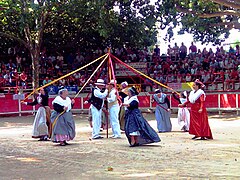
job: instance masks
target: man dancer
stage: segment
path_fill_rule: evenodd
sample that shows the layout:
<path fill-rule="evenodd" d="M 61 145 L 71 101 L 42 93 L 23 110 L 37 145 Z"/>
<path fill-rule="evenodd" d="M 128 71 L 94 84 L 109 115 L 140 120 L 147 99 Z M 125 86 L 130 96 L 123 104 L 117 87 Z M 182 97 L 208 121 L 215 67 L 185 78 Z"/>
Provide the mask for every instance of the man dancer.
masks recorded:
<path fill-rule="evenodd" d="M 106 97 L 108 93 L 108 89 L 107 88 L 103 91 L 105 92 L 101 92 L 101 89 L 106 87 L 106 84 L 105 84 L 103 79 L 98 79 L 92 92 L 92 96 L 89 101 L 91 104 L 90 108 L 92 116 L 92 124 L 93 128 L 92 135 L 92 139 L 102 139 L 103 137 L 99 135 L 101 126 L 101 121 L 102 109 L 104 104 L 104 100 Z"/>
<path fill-rule="evenodd" d="M 117 91 L 115 87 L 116 81 L 115 80 L 111 80 L 109 84 L 109 94 L 107 98 L 109 111 L 110 116 L 110 120 L 113 134 L 112 138 L 121 138 L 120 126 L 119 121 L 119 111 L 120 109 L 117 98 Z"/>

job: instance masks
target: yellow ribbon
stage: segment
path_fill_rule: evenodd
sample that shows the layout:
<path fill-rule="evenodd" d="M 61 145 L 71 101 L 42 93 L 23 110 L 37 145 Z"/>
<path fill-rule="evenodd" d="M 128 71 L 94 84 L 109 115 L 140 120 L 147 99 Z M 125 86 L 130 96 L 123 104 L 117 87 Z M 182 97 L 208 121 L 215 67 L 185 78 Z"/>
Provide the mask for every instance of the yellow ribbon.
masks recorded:
<path fill-rule="evenodd" d="M 25 98 L 22 102 L 23 102 L 30 96 L 40 89 L 43 88 L 44 88 L 52 84 L 53 84 L 58 81 L 65 78 L 66 77 L 67 77 L 83 69 L 96 62 L 103 58 L 104 57 L 109 55 L 107 54 L 106 54 L 102 56 L 89 63 L 88 64 L 83 66 L 83 67 L 77 69 L 61 77 L 54 80 L 49 83 L 42 86 L 38 88 L 37 88 L 34 90 L 27 96 Z"/>

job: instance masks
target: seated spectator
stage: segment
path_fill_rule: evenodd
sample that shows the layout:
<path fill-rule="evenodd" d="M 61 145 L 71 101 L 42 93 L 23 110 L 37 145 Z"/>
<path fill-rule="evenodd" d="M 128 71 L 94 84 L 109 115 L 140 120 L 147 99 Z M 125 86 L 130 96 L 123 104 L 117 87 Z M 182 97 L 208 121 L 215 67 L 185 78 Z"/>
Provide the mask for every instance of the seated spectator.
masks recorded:
<path fill-rule="evenodd" d="M 208 90 L 208 86 L 211 82 L 210 81 L 210 72 L 206 70 L 204 70 L 204 73 L 203 71 L 201 79 L 203 83 L 206 87 L 206 90 Z"/>
<path fill-rule="evenodd" d="M 43 85 L 45 85 L 51 82 L 51 81 L 47 75 L 43 81 Z"/>
<path fill-rule="evenodd" d="M 191 74 L 187 73 L 186 76 L 186 82 L 191 82 L 192 81 L 192 77 Z"/>
<path fill-rule="evenodd" d="M 20 79 L 20 85 L 22 89 L 26 89 L 27 87 L 27 82 L 26 84 L 27 77 L 27 73 L 26 75 L 25 71 L 21 71 L 23 72 L 19 75 Z"/>
<path fill-rule="evenodd" d="M 229 86 L 229 89 L 233 89 L 234 91 L 235 87 L 235 83 L 238 82 L 239 78 L 238 80 L 239 76 L 238 71 L 235 69 L 231 69 L 230 76 L 230 77 L 229 81 L 226 81 L 227 85 L 228 88 Z M 232 83 L 232 87 L 231 85 Z"/>
<path fill-rule="evenodd" d="M 11 78 L 9 70 L 8 69 L 3 77 L 5 82 L 5 86 L 11 86 Z"/>

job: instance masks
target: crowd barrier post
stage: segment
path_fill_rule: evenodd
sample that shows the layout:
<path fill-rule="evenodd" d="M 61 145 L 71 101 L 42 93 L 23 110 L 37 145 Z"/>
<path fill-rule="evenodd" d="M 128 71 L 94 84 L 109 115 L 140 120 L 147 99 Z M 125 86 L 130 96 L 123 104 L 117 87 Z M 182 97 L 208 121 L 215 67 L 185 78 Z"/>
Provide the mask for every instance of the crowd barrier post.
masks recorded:
<path fill-rule="evenodd" d="M 238 98 L 238 94 L 236 94 L 236 110 L 238 116 L 239 114 L 239 109 Z"/>
<path fill-rule="evenodd" d="M 19 97 L 18 99 L 18 104 L 19 116 L 21 116 L 21 101 Z"/>
<path fill-rule="evenodd" d="M 220 94 L 218 94 L 218 103 L 219 115 L 223 114 L 222 113 L 220 109 L 221 107 L 220 98 Z"/>

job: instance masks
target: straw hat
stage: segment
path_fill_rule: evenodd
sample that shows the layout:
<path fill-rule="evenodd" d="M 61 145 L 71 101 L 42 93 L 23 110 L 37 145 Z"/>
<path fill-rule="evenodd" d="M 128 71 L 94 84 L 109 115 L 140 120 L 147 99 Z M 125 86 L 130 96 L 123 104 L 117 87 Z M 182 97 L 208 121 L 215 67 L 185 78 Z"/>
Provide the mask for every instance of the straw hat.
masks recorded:
<path fill-rule="evenodd" d="M 105 86 L 105 83 L 103 79 L 97 79 L 97 82 L 93 84 L 97 85 L 100 85 Z"/>

